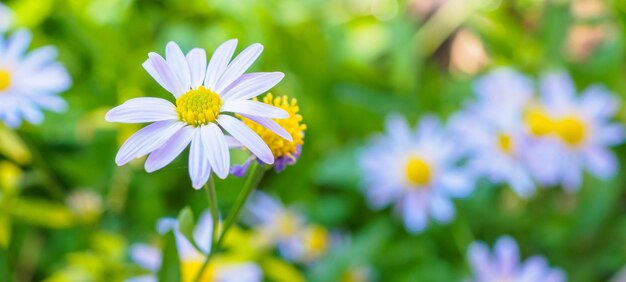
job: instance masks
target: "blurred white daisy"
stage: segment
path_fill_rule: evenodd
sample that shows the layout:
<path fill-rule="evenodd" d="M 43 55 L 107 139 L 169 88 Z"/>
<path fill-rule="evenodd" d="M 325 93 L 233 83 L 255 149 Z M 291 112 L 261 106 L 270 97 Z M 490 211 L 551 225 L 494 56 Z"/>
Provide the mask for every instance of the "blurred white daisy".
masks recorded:
<path fill-rule="evenodd" d="M 178 230 L 178 222 L 172 218 L 161 219 L 158 224 L 159 233 L 167 233 L 170 229 L 174 231 L 176 243 L 181 265 L 180 268 L 182 277 L 182 281 L 193 281 L 204 262 L 210 250 L 211 232 L 213 223 L 211 219 L 210 213 L 206 212 L 201 215 L 193 235 L 197 245 L 202 252 L 198 251 Z M 201 281 L 214 282 L 251 282 L 262 281 L 263 275 L 262 269 L 256 264 L 252 262 L 233 262 L 232 259 L 225 259 L 224 255 L 220 254 L 212 257 L 207 269 L 201 279 Z M 126 280 L 132 282 L 145 282 L 158 281 L 156 274 L 160 270 L 162 262 L 162 255 L 160 249 L 144 244 L 134 244 L 130 250 L 131 260 L 152 274 L 148 274 Z"/>
<path fill-rule="evenodd" d="M 372 208 L 379 209 L 389 205 L 394 205 L 396 210 L 402 217 L 406 228 L 413 233 L 420 233 L 427 227 L 429 217 L 433 217 L 437 221 L 441 223 L 448 223 L 455 217 L 455 208 L 450 198 L 465 197 L 469 195 L 473 189 L 473 179 L 467 174 L 454 166 L 458 159 L 458 155 L 453 145 L 436 118 L 432 117 L 423 118 L 415 133 L 411 129 L 404 118 L 399 116 L 390 116 L 387 121 L 387 135 L 375 138 L 370 145 L 361 152 L 360 160 L 367 197 Z"/>
<path fill-rule="evenodd" d="M 457 136 L 455 140 L 462 140 L 459 145 L 463 147 L 469 157 L 467 167 L 478 175 L 484 175 L 493 183 L 507 183 L 520 197 L 529 197 L 535 192 L 535 186 L 528 167 L 526 154 L 530 145 L 524 123 L 524 111 L 534 92 L 532 81 L 521 74 L 511 69 L 498 69 L 478 79 L 475 83 L 473 88 L 478 97 L 477 101 L 470 104 L 466 110 L 454 115 L 451 121 L 451 130 Z"/>
<path fill-rule="evenodd" d="M 10 9 L 6 6 L 4 4 L 0 3 L 0 33 L 4 33 L 5 32 L 12 26 L 14 19 L 14 15 L 11 9 Z"/>
<path fill-rule="evenodd" d="M 501 281 L 522 282 L 561 282 L 566 281 L 565 273 L 561 270 L 557 268 L 551 268 L 545 258 L 541 256 L 535 256 L 528 258 L 525 262 L 521 262 L 519 251 L 517 244 L 511 237 L 503 236 L 497 240 L 494 249 L 493 254 L 490 253 L 488 246 L 481 242 L 475 242 L 470 245 L 468 249 L 468 258 L 473 272 L 472 281 L 481 282 L 497 282 Z"/>
<path fill-rule="evenodd" d="M 626 139 L 626 131 L 625 126 L 610 122 L 618 108 L 618 102 L 611 92 L 599 85 L 589 86 L 579 98 L 574 84 L 567 73 L 551 73 L 542 77 L 540 84 L 541 102 L 527 110 L 526 119 L 529 133 L 541 140 L 530 153 L 530 167 L 537 180 L 544 185 L 552 185 L 561 184 L 566 189 L 570 191 L 576 190 L 580 187 L 584 170 L 597 177 L 604 179 L 610 178 L 616 174 L 618 167 L 618 161 L 608 147 L 623 143 Z"/>
<path fill-rule="evenodd" d="M 39 48 L 29 53 L 26 53 L 31 40 L 31 33 L 25 30 L 16 31 L 11 37 L 0 36 L 0 119 L 9 126 L 15 128 L 20 126 L 23 119 L 33 124 L 40 124 L 43 120 L 42 108 L 57 112 L 65 111 L 67 104 L 58 94 L 68 89 L 71 84 L 71 80 L 65 68 L 55 60 L 57 55 L 56 48 L 48 46 Z"/>
<path fill-rule="evenodd" d="M 251 196 L 245 206 L 246 212 L 244 218 L 245 223 L 256 229 L 258 237 L 261 247 L 276 246 L 281 256 L 290 261 L 305 263 L 311 262 L 321 257 L 329 248 L 332 240 L 328 231 L 323 226 L 308 223 L 305 217 L 295 209 L 286 207 L 277 200 L 259 191 L 255 191 Z"/>
<path fill-rule="evenodd" d="M 263 46 L 259 44 L 254 44 L 247 48 L 231 61 L 238 41 L 233 39 L 226 42 L 217 48 L 207 67 L 205 50 L 195 48 L 185 56 L 176 43 L 172 42 L 168 43 L 166 49 L 166 59 L 155 53 L 150 53 L 149 58 L 143 65 L 148 72 L 161 86 L 174 95 L 177 104 L 158 98 L 134 98 L 111 110 L 106 115 L 106 120 L 112 122 L 139 123 L 153 122 L 130 137 L 121 147 L 116 157 L 116 164 L 123 165 L 136 158 L 149 154 L 145 164 L 146 171 L 151 172 L 158 170 L 171 162 L 191 143 L 189 157 L 189 171 L 193 187 L 199 189 L 206 183 L 213 170 L 219 178 L 224 178 L 228 175 L 230 166 L 229 139 L 225 137 L 224 131 L 234 138 L 239 145 L 243 145 L 264 163 L 274 164 L 274 157 L 266 142 L 233 114 L 260 119 L 285 118 L 290 116 L 285 110 L 251 99 L 269 90 L 282 80 L 284 74 L 280 72 L 262 73 L 244 73 L 262 52 Z"/>

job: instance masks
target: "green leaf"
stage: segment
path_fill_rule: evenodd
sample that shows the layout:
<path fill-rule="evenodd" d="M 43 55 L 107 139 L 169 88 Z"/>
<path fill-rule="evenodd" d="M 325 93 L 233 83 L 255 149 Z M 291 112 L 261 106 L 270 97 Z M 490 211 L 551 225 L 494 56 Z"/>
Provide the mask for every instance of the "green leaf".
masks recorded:
<path fill-rule="evenodd" d="M 194 216 L 192 211 L 188 205 L 187 207 L 186 207 L 180 211 L 177 219 L 179 224 L 179 229 L 182 234 L 190 241 L 193 242 L 193 233 L 195 224 L 194 221 Z"/>
<path fill-rule="evenodd" d="M 195 228 L 195 224 L 194 217 L 193 213 L 189 206 L 188 206 L 183 209 L 180 212 L 177 219 L 179 224 L 179 229 L 181 233 L 193 246 L 198 252 L 205 253 L 199 247 L 196 243 L 193 234 Z"/>
<path fill-rule="evenodd" d="M 0 248 L 0 281 L 13 281 L 11 273 L 12 273 L 10 262 L 8 254 L 6 250 L 2 248 L 1 250 Z"/>
<path fill-rule="evenodd" d="M 163 245 L 162 252 L 163 255 L 162 266 L 158 274 L 159 281 L 181 281 L 180 262 L 178 255 L 174 233 L 170 231 L 165 236 L 165 241 Z"/>

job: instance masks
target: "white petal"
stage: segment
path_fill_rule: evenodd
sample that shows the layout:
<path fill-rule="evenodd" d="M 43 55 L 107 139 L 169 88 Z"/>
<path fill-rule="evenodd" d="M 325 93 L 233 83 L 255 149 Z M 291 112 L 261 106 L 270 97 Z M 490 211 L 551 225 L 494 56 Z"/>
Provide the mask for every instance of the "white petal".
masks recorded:
<path fill-rule="evenodd" d="M 154 247 L 150 245 L 138 243 L 139 244 L 133 244 L 130 249 L 130 256 L 132 261 L 144 268 L 151 271 L 155 272 L 159 270 L 161 266 L 162 262 L 161 252 L 160 249 Z"/>
<path fill-rule="evenodd" d="M 274 156 L 266 143 L 253 131 L 249 128 L 241 121 L 233 117 L 226 115 L 220 115 L 217 120 L 219 125 L 223 127 L 226 131 L 240 142 L 262 161 L 267 164 L 274 164 Z"/>
<path fill-rule="evenodd" d="M 32 124 L 40 124 L 43 120 L 43 114 L 39 108 L 29 100 L 25 99 L 21 98 L 23 99 L 16 99 L 17 105 L 18 103 L 18 108 L 17 108 L 22 114 L 23 118 L 27 121 Z"/>
<path fill-rule="evenodd" d="M 250 46 L 240 53 L 228 66 L 222 75 L 219 79 L 215 86 L 215 92 L 220 93 L 236 80 L 251 66 L 261 53 L 263 49 L 263 45 L 257 43 Z"/>
<path fill-rule="evenodd" d="M 148 59 L 144 62 L 143 66 L 154 79 L 165 89 L 172 94 L 177 98 L 181 95 L 186 92 L 186 91 L 180 83 L 178 78 L 176 76 L 172 71 L 166 61 L 158 54 L 151 52 Z"/>
<path fill-rule="evenodd" d="M 200 215 L 195 228 L 193 232 L 193 237 L 196 242 L 198 246 L 205 254 L 209 254 L 211 247 L 212 235 L 212 227 L 213 223 L 211 214 L 207 210 Z"/>
<path fill-rule="evenodd" d="M 441 196 L 433 196 L 430 200 L 430 205 L 431 211 L 433 218 L 442 223 L 448 223 L 454 218 L 455 214 L 455 210 L 453 204 L 447 199 Z"/>
<path fill-rule="evenodd" d="M 290 142 L 293 142 L 293 139 L 291 135 L 282 127 L 277 123 L 271 119 L 270 118 L 260 117 L 242 114 L 245 117 L 267 128 L 281 137 L 285 139 Z"/>
<path fill-rule="evenodd" d="M 284 74 L 280 72 L 267 72 L 263 73 L 259 72 L 260 73 L 251 73 L 242 75 L 222 92 L 221 97 L 227 101 L 242 100 L 253 98 L 269 90 L 277 84 L 284 78 Z"/>
<path fill-rule="evenodd" d="M 160 147 L 169 140 L 169 138 L 184 126 L 185 124 L 181 122 L 172 120 L 166 121 L 158 121 L 143 128 L 131 136 L 121 147 L 116 157 L 116 163 L 121 166 L 136 158 L 140 157 L 149 153 Z"/>
<path fill-rule="evenodd" d="M 57 49 L 51 46 L 46 46 L 34 50 L 28 54 L 20 64 L 19 67 L 20 71 L 26 70 L 27 71 L 32 71 L 43 66 L 48 64 L 54 61 L 57 56 Z"/>
<path fill-rule="evenodd" d="M 35 99 L 33 99 L 34 103 L 43 108 L 51 111 L 58 112 L 64 112 L 67 108 L 67 104 L 65 100 L 55 95 L 42 95 L 40 96 L 39 96 Z"/>
<path fill-rule="evenodd" d="M 546 104 L 553 109 L 560 111 L 567 107 L 571 103 L 571 99 L 575 97 L 576 93 L 575 86 L 570 76 L 564 72 L 554 72 L 542 76 L 540 83 L 541 96 Z"/>
<path fill-rule="evenodd" d="M 141 98 L 137 98 L 131 99 L 116 107 L 107 112 L 105 119 L 110 122 L 139 123 L 151 122 L 176 119 L 178 118 L 175 107 L 171 102 L 163 99 L 150 97 L 143 97 Z"/>
<path fill-rule="evenodd" d="M 238 263 L 236 264 L 228 265 L 221 269 L 216 275 L 216 281 L 225 282 L 258 282 L 263 281 L 263 271 L 257 264 L 253 263 Z"/>
<path fill-rule="evenodd" d="M 145 163 L 145 170 L 148 172 L 153 172 L 164 167 L 168 164 L 172 162 L 189 144 L 195 132 L 194 127 L 190 126 L 186 126 L 174 134 L 164 145 L 150 153 L 150 154 Z"/>
<path fill-rule="evenodd" d="M 614 176 L 617 172 L 618 166 L 618 162 L 616 158 L 609 150 L 602 148 L 597 147 L 585 150 L 584 155 L 585 162 L 584 163 L 590 172 L 595 176 L 604 179 Z"/>
<path fill-rule="evenodd" d="M 428 223 L 428 216 L 424 201 L 421 199 L 419 194 L 415 193 L 408 193 L 403 200 L 403 204 L 402 208 L 404 223 L 409 232 L 414 234 L 421 233 L 426 227 Z"/>
<path fill-rule="evenodd" d="M 189 156 L 189 171 L 192 182 L 193 188 L 197 189 L 201 189 L 203 185 L 207 182 L 209 178 L 211 173 L 211 169 L 209 161 L 207 154 L 208 153 L 202 141 L 202 135 L 200 130 L 195 130 L 194 136 L 191 142 L 191 146 Z"/>
<path fill-rule="evenodd" d="M 215 123 L 210 123 L 207 125 L 201 127 L 202 136 L 205 150 L 209 150 L 207 156 L 210 164 L 216 175 L 222 179 L 226 178 L 228 176 L 230 164 L 230 158 L 229 149 L 222 131 Z"/>
<path fill-rule="evenodd" d="M 270 118 L 276 118 L 280 119 L 289 117 L 289 113 L 282 109 L 277 107 L 266 104 L 261 102 L 250 100 L 240 100 L 236 101 L 226 101 L 221 109 L 224 112 L 231 112 L 239 114 Z"/>
<path fill-rule="evenodd" d="M 12 37 L 8 40 L 7 44 L 7 48 L 4 55 L 5 60 L 14 63 L 18 61 L 27 49 L 32 37 L 30 32 L 26 30 L 21 30 L 14 33 Z"/>
<path fill-rule="evenodd" d="M 230 61 L 233 55 L 237 45 L 237 39 L 231 39 L 220 45 L 213 54 L 208 65 L 204 82 L 204 86 L 210 89 L 215 90 L 216 88 L 216 84 L 227 68 Z"/>
<path fill-rule="evenodd" d="M 458 171 L 448 171 L 441 173 L 439 181 L 441 185 L 445 190 L 445 194 L 455 198 L 459 197 L 460 198 L 467 197 L 473 190 L 474 186 L 474 182 L 469 175 L 469 173 Z"/>
<path fill-rule="evenodd" d="M 191 81 L 191 88 L 196 88 L 202 85 L 206 74 L 207 66 L 206 57 L 206 53 L 204 49 L 194 48 L 187 54 L 186 59 L 188 63 L 190 71 Z"/>
<path fill-rule="evenodd" d="M 166 57 L 167 63 L 172 71 L 178 79 L 181 86 L 187 91 L 191 88 L 190 69 L 189 64 L 188 64 L 183 52 L 177 44 L 173 42 L 169 42 L 166 47 Z"/>
<path fill-rule="evenodd" d="M 516 271 L 517 265 L 519 262 L 519 252 L 517 244 L 512 238 L 507 236 L 503 236 L 497 240 L 494 250 L 495 255 L 500 265 L 500 273 L 512 275 Z"/>
<path fill-rule="evenodd" d="M 478 242 L 473 242 L 469 247 L 467 251 L 468 259 L 473 269 L 474 274 L 477 281 L 490 281 L 497 277 L 493 274 L 498 270 L 495 270 L 490 259 L 489 249 L 484 243 Z"/>

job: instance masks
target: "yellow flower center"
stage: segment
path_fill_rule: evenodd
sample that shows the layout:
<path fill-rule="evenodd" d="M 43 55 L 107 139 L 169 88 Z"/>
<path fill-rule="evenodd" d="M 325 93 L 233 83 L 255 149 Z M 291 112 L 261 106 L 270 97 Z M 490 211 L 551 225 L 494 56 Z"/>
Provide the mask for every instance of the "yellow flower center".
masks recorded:
<path fill-rule="evenodd" d="M 268 129 L 248 119 L 243 118 L 244 123 L 245 123 L 262 138 L 272 151 L 273 155 L 277 158 L 285 156 L 293 158 L 297 151 L 297 147 L 303 144 L 304 132 L 307 128 L 305 124 L 302 123 L 302 117 L 299 113 L 299 107 L 296 99 L 290 99 L 286 96 L 274 97 L 270 92 L 263 98 L 262 102 L 271 105 L 281 108 L 289 113 L 289 117 L 282 119 L 274 119 L 274 121 L 287 131 L 293 137 L 293 142 L 284 139 Z"/>
<path fill-rule="evenodd" d="M 278 216 L 278 222 L 277 226 L 279 235 L 284 236 L 290 236 L 296 233 L 298 228 L 298 222 L 297 217 L 292 213 L 290 212 L 286 212 Z"/>
<path fill-rule="evenodd" d="M 514 149 L 514 143 L 512 139 L 509 135 L 503 133 L 499 133 L 497 139 L 498 137 L 498 146 L 502 152 L 506 153 L 507 154 L 512 154 Z"/>
<path fill-rule="evenodd" d="M 528 126 L 531 133 L 536 136 L 544 136 L 552 132 L 553 126 L 553 122 L 547 114 L 542 110 L 534 109 L 529 111 L 526 115 L 526 122 Z"/>
<path fill-rule="evenodd" d="M 326 251 L 328 247 L 329 242 L 329 238 L 328 233 L 326 229 L 320 226 L 315 225 L 309 229 L 306 239 L 306 248 L 309 255 L 313 256 L 317 256 Z"/>
<path fill-rule="evenodd" d="M 197 126 L 210 123 L 211 122 L 215 122 L 220 112 L 223 102 L 217 93 L 202 86 L 197 89 L 191 90 L 179 97 L 176 101 L 176 110 L 181 120 L 182 120 L 191 125 Z"/>
<path fill-rule="evenodd" d="M 412 184 L 418 186 L 424 186 L 429 184 L 431 180 L 432 174 L 432 170 L 430 165 L 424 160 L 418 157 L 411 157 L 407 163 L 405 168 L 405 172 L 407 180 Z"/>
<path fill-rule="evenodd" d="M 11 76 L 10 72 L 6 70 L 0 69 L 0 91 L 2 91 L 6 90 L 10 87 L 11 83 Z"/>
<path fill-rule="evenodd" d="M 199 260 L 188 260 L 186 261 L 181 261 L 181 267 L 180 272 L 181 270 L 182 281 L 189 282 L 193 281 L 201 268 L 204 262 Z M 215 277 L 216 271 L 215 263 L 210 263 L 199 281 L 203 281 L 208 282 L 215 281 Z"/>
<path fill-rule="evenodd" d="M 557 137 L 569 146 L 578 146 L 586 139 L 588 131 L 585 122 L 578 117 L 574 115 L 565 116 L 565 117 L 557 119 L 549 117 L 543 110 L 534 109 L 529 111 L 526 116 L 526 122 L 531 134 L 540 137 L 551 134 Z"/>
<path fill-rule="evenodd" d="M 567 144 L 572 146 L 576 146 L 581 144 L 585 140 L 586 134 L 586 126 L 583 121 L 576 117 L 572 116 L 567 117 L 563 118 L 554 123 L 555 133 Z"/>

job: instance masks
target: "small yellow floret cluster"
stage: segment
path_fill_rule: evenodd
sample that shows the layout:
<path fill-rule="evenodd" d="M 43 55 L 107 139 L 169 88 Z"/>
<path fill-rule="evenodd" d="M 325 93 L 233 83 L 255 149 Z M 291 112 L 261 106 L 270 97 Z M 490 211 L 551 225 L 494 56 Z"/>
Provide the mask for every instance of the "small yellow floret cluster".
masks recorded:
<path fill-rule="evenodd" d="M 528 112 L 526 116 L 526 122 L 528 125 L 530 131 L 533 135 L 540 136 L 545 136 L 551 134 L 555 135 L 561 139 L 565 143 L 571 146 L 577 146 L 583 143 L 587 136 L 587 126 L 584 121 L 578 117 L 573 115 L 569 115 L 559 119 L 553 119 L 548 116 L 541 110 L 534 109 Z"/>
<path fill-rule="evenodd" d="M 412 184 L 418 186 L 425 186 L 429 184 L 431 180 L 432 174 L 432 170 L 430 165 L 426 161 L 419 157 L 413 156 L 407 161 L 405 168 L 405 174 L 408 181 Z"/>
<path fill-rule="evenodd" d="M 295 98 L 290 100 L 287 96 L 281 96 L 275 97 L 269 92 L 262 100 L 262 102 L 271 105 L 281 108 L 289 113 L 289 117 L 284 119 L 274 119 L 274 121 L 287 131 L 293 137 L 293 142 L 284 139 L 268 129 L 248 119 L 243 118 L 243 121 L 265 141 L 276 158 L 285 157 L 295 158 L 298 146 L 303 144 L 304 132 L 307 128 L 305 124 L 302 123 L 302 117 L 299 113 L 299 107 Z"/>
<path fill-rule="evenodd" d="M 11 74 L 6 70 L 4 70 L 0 69 L 0 91 L 2 91 L 6 90 L 10 87 L 11 83 Z"/>
<path fill-rule="evenodd" d="M 176 101 L 176 110 L 180 119 L 191 125 L 198 126 L 207 124 L 211 122 L 215 122 L 220 112 L 223 102 L 218 94 L 202 86 L 198 88 L 190 91 L 179 97 Z"/>

